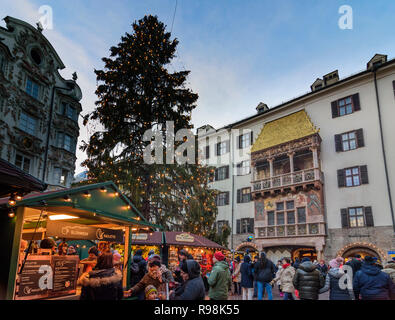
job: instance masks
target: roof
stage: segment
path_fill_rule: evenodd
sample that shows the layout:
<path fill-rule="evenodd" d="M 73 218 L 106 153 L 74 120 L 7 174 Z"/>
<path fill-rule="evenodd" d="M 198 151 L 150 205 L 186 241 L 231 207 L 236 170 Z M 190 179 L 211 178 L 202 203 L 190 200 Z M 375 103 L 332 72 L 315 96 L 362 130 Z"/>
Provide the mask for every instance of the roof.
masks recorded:
<path fill-rule="evenodd" d="M 302 110 L 297 112 L 275 120 L 265 124 L 258 137 L 252 147 L 250 152 L 254 152 L 262 150 L 291 141 L 315 134 L 319 132 L 315 127 L 304 110 Z"/>
<path fill-rule="evenodd" d="M 41 181 L 12 164 L 5 160 L 0 159 L 0 197 L 8 197 L 12 193 L 17 192 L 23 194 L 28 193 L 34 191 L 43 191 L 47 188 L 47 184 Z"/>
<path fill-rule="evenodd" d="M 126 225 L 140 225 L 155 229 L 161 229 L 161 226 L 152 224 L 147 221 L 133 204 L 116 186 L 112 181 L 100 183 L 85 185 L 84 186 L 41 193 L 37 193 L 29 194 L 20 201 L 17 202 L 15 207 L 24 206 L 39 209 L 44 209 L 48 212 L 55 213 L 65 212 L 78 215 L 84 220 L 96 220 L 105 219 L 117 222 L 121 222 Z M 4 205 L 9 207 L 7 197 L 0 200 L 0 205 Z M 78 222 L 76 218 L 73 222 Z M 85 193 L 90 194 L 87 197 Z"/>
<path fill-rule="evenodd" d="M 164 244 L 169 245 L 173 245 L 191 247 L 200 247 L 216 249 L 221 250 L 227 250 L 224 247 L 202 236 L 194 234 L 188 232 L 184 232 L 168 231 L 170 232 L 154 232 L 143 237 L 135 236 L 138 238 L 132 238 L 132 245 L 160 245 Z M 165 234 L 163 238 L 163 233 Z"/>

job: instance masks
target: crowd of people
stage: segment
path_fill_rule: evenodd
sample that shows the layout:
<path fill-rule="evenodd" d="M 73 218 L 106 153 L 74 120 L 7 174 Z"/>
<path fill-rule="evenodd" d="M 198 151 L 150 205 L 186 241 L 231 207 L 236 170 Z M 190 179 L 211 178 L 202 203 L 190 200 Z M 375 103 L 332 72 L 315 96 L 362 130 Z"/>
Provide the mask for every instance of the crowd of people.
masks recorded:
<path fill-rule="evenodd" d="M 203 275 L 199 264 L 188 252 L 181 250 L 179 254 L 179 264 L 177 270 L 171 271 L 163 264 L 159 255 L 151 251 L 147 259 L 142 258 L 143 250 L 137 250 L 132 259 L 131 266 L 130 289 L 124 291 L 122 287 L 122 272 L 115 266 L 114 251 L 102 252 L 96 257 L 97 250 L 91 248 L 90 259 L 97 259 L 97 263 L 93 270 L 87 271 L 80 278 L 78 283 L 82 285 L 81 299 L 92 300 L 118 300 L 130 297 L 141 300 L 224 300 L 231 299 L 233 294 L 244 300 L 263 299 L 273 300 L 273 288 L 277 284 L 282 300 L 318 300 L 321 294 L 329 291 L 329 300 L 386 300 L 395 299 L 395 261 L 391 260 L 383 267 L 375 258 L 367 256 L 363 259 L 357 255 L 345 264 L 343 257 L 336 257 L 327 264 L 323 261 L 312 261 L 306 257 L 301 260 L 291 261 L 289 257 L 284 257 L 275 264 L 263 253 L 252 258 L 250 254 L 246 254 L 242 260 L 238 257 L 230 262 L 220 250 L 213 255 L 213 267 L 210 273 Z"/>

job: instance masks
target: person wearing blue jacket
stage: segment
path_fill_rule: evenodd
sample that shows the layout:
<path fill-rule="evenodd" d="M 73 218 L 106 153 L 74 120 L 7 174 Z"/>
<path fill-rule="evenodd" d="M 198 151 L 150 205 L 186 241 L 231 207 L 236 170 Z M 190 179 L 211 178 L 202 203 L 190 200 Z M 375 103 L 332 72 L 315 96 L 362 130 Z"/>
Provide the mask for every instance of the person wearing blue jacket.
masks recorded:
<path fill-rule="evenodd" d="M 254 279 L 253 274 L 253 267 L 251 261 L 250 255 L 246 255 L 242 264 L 240 268 L 241 278 L 242 296 L 242 300 L 252 300 L 253 294 Z"/>
<path fill-rule="evenodd" d="M 354 292 L 359 292 L 360 296 L 362 300 L 391 300 L 395 299 L 395 286 L 388 274 L 381 271 L 379 267 L 375 264 L 375 260 L 370 256 L 366 256 L 360 270 L 355 274 L 353 281 L 353 286 Z"/>

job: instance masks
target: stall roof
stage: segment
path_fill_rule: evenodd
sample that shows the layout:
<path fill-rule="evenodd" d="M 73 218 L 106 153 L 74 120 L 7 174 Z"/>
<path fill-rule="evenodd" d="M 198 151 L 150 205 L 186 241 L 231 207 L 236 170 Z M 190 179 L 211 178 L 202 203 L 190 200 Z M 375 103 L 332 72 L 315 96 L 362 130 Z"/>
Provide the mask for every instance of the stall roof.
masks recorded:
<path fill-rule="evenodd" d="M 14 192 L 18 192 L 23 194 L 28 193 L 34 191 L 43 191 L 47 188 L 47 184 L 30 175 L 14 165 L 3 159 L 0 159 L 0 197 L 4 197 L 9 196 Z"/>
<path fill-rule="evenodd" d="M 174 232 L 165 232 L 166 242 L 167 245 L 191 246 L 198 247 L 214 248 L 215 249 L 226 250 L 226 248 L 202 236 L 194 234 L 187 232 L 178 232 L 172 231 Z M 190 236 L 188 237 L 182 237 L 186 235 Z M 185 238 L 185 240 L 184 241 L 181 239 Z"/>
<path fill-rule="evenodd" d="M 141 246 L 148 245 L 159 246 L 163 244 L 163 233 L 161 232 L 154 232 L 150 234 L 147 233 L 143 234 L 133 234 L 131 244 L 134 245 L 143 245 Z"/>
<path fill-rule="evenodd" d="M 122 222 L 126 225 L 138 225 L 148 227 L 148 229 L 162 229 L 162 227 L 148 222 L 133 204 L 116 186 L 112 181 L 87 185 L 79 187 L 39 193 L 29 194 L 20 201 L 18 201 L 15 207 L 22 206 L 37 209 L 43 209 L 48 212 L 53 213 L 60 213 L 65 212 L 82 216 L 86 220 L 99 221 L 104 218 L 108 221 Z M 0 205 L 4 205 L 9 207 L 7 197 L 0 200 Z M 73 222 L 79 222 L 76 218 Z"/>

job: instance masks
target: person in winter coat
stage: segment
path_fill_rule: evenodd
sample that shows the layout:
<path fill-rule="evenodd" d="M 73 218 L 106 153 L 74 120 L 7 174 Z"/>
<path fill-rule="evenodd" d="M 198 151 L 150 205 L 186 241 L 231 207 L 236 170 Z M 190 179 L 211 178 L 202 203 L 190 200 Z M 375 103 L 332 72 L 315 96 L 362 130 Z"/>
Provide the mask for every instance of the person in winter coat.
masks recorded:
<path fill-rule="evenodd" d="M 319 264 L 317 264 L 317 268 L 323 275 L 325 277 L 328 271 L 328 266 L 326 265 L 324 260 L 320 260 Z"/>
<path fill-rule="evenodd" d="M 111 252 L 101 254 L 98 258 L 96 266 L 94 270 L 83 274 L 77 282 L 82 286 L 80 300 L 120 300 L 123 298 L 122 277 L 122 273 L 113 267 L 113 256 Z"/>
<path fill-rule="evenodd" d="M 128 296 L 141 293 L 141 291 L 144 295 L 144 292 L 147 286 L 152 285 L 157 289 L 161 296 L 159 298 L 164 299 L 163 295 L 160 294 L 165 291 L 163 284 L 162 277 L 160 270 L 161 264 L 157 261 L 153 261 L 149 263 L 149 267 L 148 271 L 140 281 L 129 290 L 128 295 Z"/>
<path fill-rule="evenodd" d="M 200 265 L 194 260 L 186 259 L 182 266 L 181 272 L 184 282 L 182 286 L 176 290 L 170 292 L 170 300 L 205 300 L 205 289 L 202 277 L 200 271 Z"/>
<path fill-rule="evenodd" d="M 134 256 L 133 257 L 132 262 L 133 266 L 134 264 L 135 270 L 131 272 L 131 286 L 133 286 L 139 282 L 144 276 L 147 271 L 147 263 L 145 259 L 142 256 L 143 251 L 140 249 L 136 251 Z"/>
<path fill-rule="evenodd" d="M 352 289 L 347 286 L 347 282 L 349 278 L 346 278 L 345 282 L 342 281 L 347 287 L 345 290 L 340 287 L 340 279 L 345 273 L 341 268 L 344 261 L 343 257 L 338 257 L 331 260 L 329 263 L 330 268 L 327 274 L 325 279 L 325 283 L 324 287 L 320 289 L 319 294 L 323 293 L 329 290 L 330 291 L 329 298 L 331 300 L 354 300 L 354 293 Z"/>
<path fill-rule="evenodd" d="M 255 269 L 257 265 L 259 258 L 258 254 L 257 256 L 256 254 L 254 257 L 254 262 L 252 264 L 252 268 L 253 276 L 254 282 L 253 280 L 254 290 L 253 297 L 256 298 L 257 296 L 257 285 Z"/>
<path fill-rule="evenodd" d="M 276 269 L 275 278 L 277 278 L 280 274 L 282 270 L 282 260 L 278 260 L 277 264 L 276 265 Z M 284 295 L 281 288 L 281 280 L 278 280 L 277 282 L 279 293 L 280 291 L 280 297 L 283 297 Z M 273 287 L 274 283 L 274 282 L 272 282 L 271 284 Z"/>
<path fill-rule="evenodd" d="M 353 286 L 355 291 L 359 292 L 362 300 L 386 300 L 395 299 L 395 286 L 390 277 L 387 273 L 381 271 L 379 267 L 374 263 L 374 259 L 370 256 L 366 256 L 360 270 L 355 274 L 353 281 Z"/>
<path fill-rule="evenodd" d="M 162 275 L 162 279 L 164 283 L 168 283 L 173 282 L 175 281 L 172 273 L 165 265 L 161 263 L 161 257 L 157 254 L 153 254 L 148 257 L 148 263 L 152 262 L 153 261 L 157 261 L 162 264 L 161 265 L 160 271 Z"/>
<path fill-rule="evenodd" d="M 295 262 L 294 260 L 293 266 L 295 270 L 299 267 L 300 263 L 300 262 L 299 258 L 295 258 Z"/>
<path fill-rule="evenodd" d="M 305 257 L 302 261 L 297 270 L 293 279 L 293 284 L 295 289 L 299 291 L 299 298 L 302 300 L 318 300 L 319 294 L 319 290 L 325 285 L 325 280 L 323 276 L 320 271 L 318 271 L 316 266 L 311 262 L 309 258 Z"/>
<path fill-rule="evenodd" d="M 228 293 L 231 286 L 232 282 L 231 276 L 228 263 L 224 261 L 225 257 L 220 251 L 216 251 L 214 255 L 213 260 L 214 265 L 208 279 L 208 283 L 210 287 L 208 296 L 212 300 L 228 300 Z"/>
<path fill-rule="evenodd" d="M 249 255 L 245 255 L 243 263 L 241 263 L 240 272 L 241 276 L 242 298 L 244 300 L 252 300 L 253 294 L 253 280 L 254 282 L 252 267 L 251 259 Z"/>
<path fill-rule="evenodd" d="M 395 285 L 395 261 L 389 261 L 385 266 L 385 267 L 382 271 L 388 274 L 392 280 Z"/>
<path fill-rule="evenodd" d="M 275 271 L 275 266 L 272 261 L 267 258 L 264 252 L 262 252 L 259 260 L 254 270 L 256 276 L 258 291 L 258 301 L 263 299 L 265 288 L 268 293 L 268 300 L 273 300 L 272 291 L 272 287 L 270 284 L 274 277 Z"/>
<path fill-rule="evenodd" d="M 362 260 L 360 255 L 358 254 L 357 254 L 350 260 L 345 264 L 351 267 L 353 271 L 353 275 L 355 275 L 360 269 L 362 265 Z"/>
<path fill-rule="evenodd" d="M 282 261 L 282 266 L 281 268 L 276 275 L 276 278 L 272 280 L 272 285 L 276 282 L 281 282 L 281 289 L 284 294 L 284 300 L 294 300 L 294 296 L 293 296 L 295 289 L 293 285 L 293 279 L 296 271 L 295 271 L 294 267 L 291 266 L 289 258 L 283 258 Z"/>
<path fill-rule="evenodd" d="M 240 261 L 240 257 L 239 256 L 235 258 L 234 265 L 232 276 L 232 280 L 234 285 L 234 294 L 236 295 L 240 295 L 241 293 L 241 284 L 240 286 L 241 280 L 241 276 L 240 269 L 241 265 Z"/>

